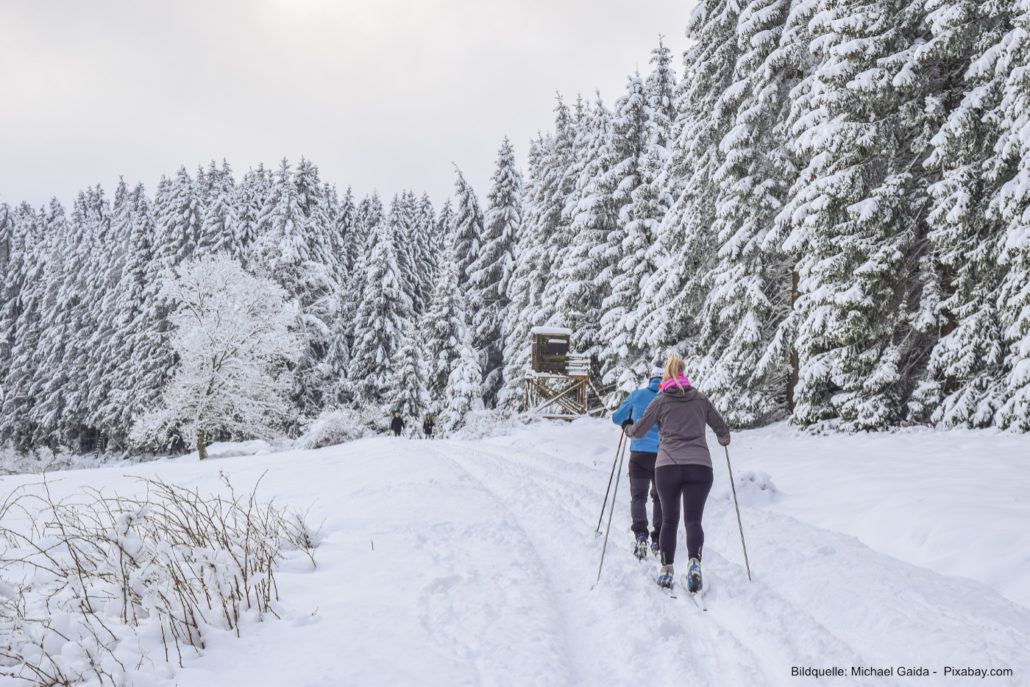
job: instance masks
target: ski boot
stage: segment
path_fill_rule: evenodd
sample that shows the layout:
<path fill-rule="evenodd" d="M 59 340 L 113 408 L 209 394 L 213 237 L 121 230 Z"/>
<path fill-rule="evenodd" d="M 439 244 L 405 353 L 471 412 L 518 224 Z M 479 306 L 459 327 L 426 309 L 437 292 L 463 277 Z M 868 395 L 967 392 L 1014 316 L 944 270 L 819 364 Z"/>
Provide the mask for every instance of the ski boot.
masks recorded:
<path fill-rule="evenodd" d="M 663 565 L 660 570 L 657 579 L 658 586 L 666 588 L 671 588 L 673 585 L 674 576 L 673 569 L 673 564 Z"/>
<path fill-rule="evenodd" d="M 691 593 L 696 593 L 702 590 L 702 577 L 699 558 L 690 558 L 687 576 L 688 590 Z"/>
<path fill-rule="evenodd" d="M 643 559 L 647 557 L 648 551 L 648 544 L 646 535 L 641 535 L 637 537 L 634 549 L 634 555 L 639 559 Z"/>

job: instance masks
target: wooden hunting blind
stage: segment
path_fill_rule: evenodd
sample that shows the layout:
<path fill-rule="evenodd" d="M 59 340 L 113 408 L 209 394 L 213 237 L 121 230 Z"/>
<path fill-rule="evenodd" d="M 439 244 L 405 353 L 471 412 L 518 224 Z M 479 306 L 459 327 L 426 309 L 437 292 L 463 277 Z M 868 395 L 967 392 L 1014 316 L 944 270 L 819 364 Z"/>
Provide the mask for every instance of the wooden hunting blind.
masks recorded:
<path fill-rule="evenodd" d="M 526 410 L 553 419 L 570 419 L 603 411 L 604 407 L 590 377 L 590 356 L 569 352 L 572 330 L 564 328 L 548 327 L 535 327 L 530 330 L 532 342 L 531 369 L 526 371 Z"/>
<path fill-rule="evenodd" d="M 567 360 L 572 330 L 560 328 L 535 327 L 530 331 L 533 339 L 532 360 L 532 369 L 537 372 L 548 372 L 565 373 L 567 366 Z"/>

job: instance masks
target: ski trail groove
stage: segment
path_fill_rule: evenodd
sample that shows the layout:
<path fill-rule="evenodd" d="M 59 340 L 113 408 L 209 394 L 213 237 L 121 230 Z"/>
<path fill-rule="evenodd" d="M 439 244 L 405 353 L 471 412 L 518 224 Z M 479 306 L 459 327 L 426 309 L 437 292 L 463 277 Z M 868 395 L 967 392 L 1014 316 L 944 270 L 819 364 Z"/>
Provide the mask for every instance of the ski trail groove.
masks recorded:
<path fill-rule="evenodd" d="M 454 466 L 463 477 L 466 505 L 463 515 L 484 520 L 437 526 L 450 531 L 433 533 L 432 541 L 458 542 L 458 551 L 430 551 L 431 556 L 442 572 L 421 590 L 421 622 L 442 646 L 476 666 L 480 685 L 504 685 L 506 675 L 535 672 L 534 684 L 571 685 L 581 684 L 571 673 L 566 658 L 570 653 L 562 614 L 555 612 L 560 602 L 554 593 L 555 584 L 535 548 L 530 534 L 521 528 L 504 502 L 465 468 L 450 452 L 434 447 L 425 453 Z"/>

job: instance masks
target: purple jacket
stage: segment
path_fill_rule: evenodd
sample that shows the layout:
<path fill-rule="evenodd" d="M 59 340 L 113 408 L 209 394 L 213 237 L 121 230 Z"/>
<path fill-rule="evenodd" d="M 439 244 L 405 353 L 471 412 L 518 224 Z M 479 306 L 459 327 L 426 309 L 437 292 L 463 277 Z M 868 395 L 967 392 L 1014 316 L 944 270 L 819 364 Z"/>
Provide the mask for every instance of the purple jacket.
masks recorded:
<path fill-rule="evenodd" d="M 671 385 L 650 403 L 641 418 L 626 429 L 626 434 L 632 438 L 641 438 L 657 423 L 660 441 L 656 468 L 671 465 L 701 465 L 713 467 L 705 436 L 706 425 L 711 427 L 722 445 L 727 445 L 730 440 L 729 430 L 723 419 L 705 396 L 692 387 L 682 389 Z"/>

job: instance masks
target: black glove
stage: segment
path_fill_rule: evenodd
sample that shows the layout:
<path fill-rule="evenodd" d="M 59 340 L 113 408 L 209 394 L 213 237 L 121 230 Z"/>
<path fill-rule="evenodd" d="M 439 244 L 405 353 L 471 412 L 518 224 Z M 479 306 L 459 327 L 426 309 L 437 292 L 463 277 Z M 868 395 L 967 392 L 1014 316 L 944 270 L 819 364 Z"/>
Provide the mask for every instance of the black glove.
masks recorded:
<path fill-rule="evenodd" d="M 627 418 L 622 424 L 621 426 L 623 431 L 625 432 L 627 428 L 628 427 L 633 425 L 633 421 L 632 418 Z"/>
<path fill-rule="evenodd" d="M 730 435 L 728 434 L 724 437 L 718 437 L 718 443 L 723 446 L 726 446 L 730 444 Z"/>

